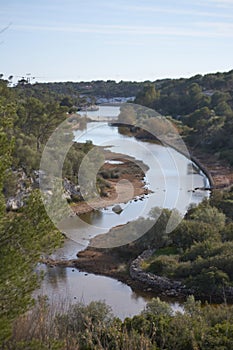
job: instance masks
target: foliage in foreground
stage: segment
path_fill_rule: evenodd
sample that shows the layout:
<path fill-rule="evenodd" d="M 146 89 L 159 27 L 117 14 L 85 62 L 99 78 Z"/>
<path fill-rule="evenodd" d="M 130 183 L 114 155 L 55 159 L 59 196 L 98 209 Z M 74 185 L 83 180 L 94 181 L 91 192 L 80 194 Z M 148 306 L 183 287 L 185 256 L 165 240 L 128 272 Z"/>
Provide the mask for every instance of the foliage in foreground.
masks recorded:
<path fill-rule="evenodd" d="M 109 316 L 107 307 L 102 307 L 103 318 L 99 312 L 100 306 L 91 305 L 89 312 L 84 306 L 80 306 L 64 315 L 57 315 L 49 320 L 47 316 L 48 308 L 41 303 L 35 314 L 33 310 L 19 321 L 19 326 L 16 325 L 12 339 L 3 346 L 8 349 L 133 349 L 232 349 L 232 308 L 221 307 L 214 309 L 207 306 L 204 313 L 198 306 L 182 315 L 172 316 L 167 308 L 163 307 L 163 312 L 148 310 L 142 315 L 122 322 Z M 159 256 L 160 262 L 152 266 L 163 273 L 186 278 L 191 285 L 200 287 L 205 291 L 209 289 L 210 294 L 221 286 L 232 284 L 232 243 L 233 239 L 232 214 L 233 197 L 231 191 L 220 198 L 212 198 L 211 206 L 219 209 L 207 208 L 191 212 L 184 222 L 171 237 L 161 234 L 157 226 L 158 235 L 152 230 L 145 238 L 153 237 L 152 245 L 156 244 L 169 249 L 172 243 L 172 253 L 162 259 L 161 250 Z M 3 196 L 0 195 L 0 253 L 1 257 L 0 276 L 0 342 L 10 337 L 13 321 L 31 305 L 31 293 L 37 285 L 39 276 L 34 273 L 36 264 L 41 253 L 55 246 L 60 240 L 46 216 L 36 191 L 31 197 L 27 208 L 16 214 L 6 213 Z M 233 109 L 232 94 L 232 71 L 225 76 L 194 77 L 187 81 L 166 82 L 156 89 L 150 87 L 141 101 L 137 102 L 159 110 L 163 113 L 172 115 L 183 122 L 186 127 L 189 143 L 194 146 L 198 144 L 232 163 L 232 125 Z M 11 185 L 6 186 L 4 175 L 11 165 L 15 168 L 22 167 L 28 176 L 37 168 L 44 145 L 52 131 L 64 118 L 72 103 L 65 103 L 65 96 L 50 96 L 49 91 L 33 91 L 30 86 L 14 90 L 8 88 L 7 81 L 0 80 L 0 192 L 13 189 Z M 74 182 L 77 159 L 81 159 L 82 151 L 75 149 L 75 158 L 72 153 L 67 159 L 64 168 L 65 175 Z M 211 89 L 211 97 L 206 95 L 205 89 Z M 75 164 L 70 160 L 76 158 Z M 174 95 L 174 82 L 176 86 Z"/>
<path fill-rule="evenodd" d="M 45 350 L 49 349 L 56 350 L 100 349 L 137 350 L 158 350 L 162 349 L 171 350 L 203 350 L 218 349 L 231 350 L 233 346 L 233 307 L 222 305 L 214 307 L 207 304 L 203 307 L 190 296 L 184 305 L 184 313 L 178 312 L 174 313 L 169 305 L 158 298 L 150 301 L 142 313 L 131 318 L 127 318 L 123 321 L 113 316 L 110 308 L 103 301 L 93 302 L 86 306 L 80 302 L 70 307 L 63 314 L 58 310 L 48 306 L 45 299 L 40 299 L 34 309 L 15 322 L 13 337 L 2 345 L 2 350 Z"/>
<path fill-rule="evenodd" d="M 17 105 L 11 92 L 4 81 L 0 81 L 0 256 L 1 260 L 0 269 L 0 342 L 10 336 L 11 332 L 11 325 L 15 318 L 27 310 L 32 303 L 31 294 L 39 284 L 40 276 L 34 271 L 38 263 L 41 253 L 47 253 L 59 245 L 62 241 L 61 234 L 55 228 L 49 219 L 45 210 L 38 191 L 34 191 L 28 200 L 27 206 L 15 214 L 6 212 L 3 190 L 7 172 L 9 177 L 9 170 L 14 158 L 14 144 L 17 137 L 14 127 L 17 120 Z"/>

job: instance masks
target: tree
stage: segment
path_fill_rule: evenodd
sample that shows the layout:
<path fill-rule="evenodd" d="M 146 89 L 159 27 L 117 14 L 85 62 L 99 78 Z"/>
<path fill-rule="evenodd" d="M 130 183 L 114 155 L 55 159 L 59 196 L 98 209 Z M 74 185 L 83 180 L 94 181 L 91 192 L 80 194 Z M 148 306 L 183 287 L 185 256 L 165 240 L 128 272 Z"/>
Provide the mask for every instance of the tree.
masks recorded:
<path fill-rule="evenodd" d="M 41 254 L 59 245 L 61 241 L 61 235 L 55 229 L 53 225 L 48 218 L 38 192 L 34 192 L 27 203 L 27 207 L 23 208 L 21 212 L 16 215 L 6 214 L 5 201 L 3 194 L 3 186 L 6 175 L 6 171 L 11 171 L 14 142 L 13 134 L 14 130 L 14 125 L 17 121 L 16 116 L 16 106 L 12 103 L 10 104 L 8 98 L 3 96 L 0 102 L 0 207 L 0 254 L 1 258 L 0 273 L 0 292 L 1 296 L 0 305 L 0 342 L 2 343 L 10 334 L 12 323 L 17 316 L 29 308 L 32 302 L 31 295 L 32 292 L 38 284 L 40 276 L 35 273 L 35 268 Z M 8 92 L 4 95 L 8 97 Z"/>
<path fill-rule="evenodd" d="M 233 116 L 233 112 L 232 109 L 228 103 L 224 101 L 224 102 L 219 103 L 216 107 L 215 110 L 216 110 L 216 114 L 220 116 L 223 116 L 228 118 Z"/>
<path fill-rule="evenodd" d="M 231 98 L 231 97 L 229 93 L 225 93 L 220 91 L 216 91 L 212 96 L 211 98 L 211 102 L 212 108 L 214 108 L 218 105 L 224 102 L 228 102 Z"/>
<path fill-rule="evenodd" d="M 69 96 L 64 97 L 61 101 L 60 104 L 60 106 L 70 107 L 69 108 L 73 106 L 73 102 Z"/>
<path fill-rule="evenodd" d="M 195 290 L 197 290 L 205 295 L 209 295 L 211 299 L 211 297 L 216 294 L 223 293 L 222 295 L 224 296 L 223 290 L 224 286 L 228 284 L 229 280 L 229 276 L 223 271 L 214 266 L 202 270 L 200 274 L 199 274 L 194 277 L 190 277 L 187 281 L 187 286 L 192 288 Z"/>
<path fill-rule="evenodd" d="M 220 241 L 220 236 L 218 231 L 216 227 L 215 226 L 204 222 L 191 220 L 183 220 L 179 226 L 172 232 L 171 231 L 170 237 L 174 245 L 185 250 L 186 249 L 191 247 L 194 243 L 195 242 L 202 242 L 209 239 L 216 240 Z"/>
<path fill-rule="evenodd" d="M 190 102 L 189 102 L 192 109 L 193 110 L 194 110 L 200 107 L 201 102 L 203 98 L 203 96 L 201 88 L 198 83 L 194 83 L 192 84 L 191 84 L 188 90 L 189 98 Z"/>
<path fill-rule="evenodd" d="M 69 308 L 67 314 L 63 315 L 57 315 L 56 321 L 61 331 L 65 330 L 71 333 L 76 334 L 79 332 L 83 332 L 89 326 L 93 327 L 100 325 L 104 326 L 105 325 L 109 325 L 113 320 L 113 316 L 111 308 L 104 302 L 100 301 L 92 301 L 87 306 L 83 303 L 79 302 Z"/>
<path fill-rule="evenodd" d="M 20 107 L 19 107 L 17 112 L 19 116 L 16 126 L 22 130 L 24 134 L 32 136 L 31 135 L 35 136 L 36 140 L 36 146 L 38 152 L 43 144 L 44 144 L 55 129 L 61 122 L 65 120 L 64 112 L 67 111 L 57 103 L 53 101 L 51 102 L 43 103 L 39 99 L 32 97 L 26 99 Z"/>
<path fill-rule="evenodd" d="M 160 96 L 160 95 L 159 91 L 156 91 L 155 86 L 156 85 L 150 84 L 149 84 L 145 86 L 143 90 L 136 98 L 135 103 L 145 106 L 150 107 L 156 107 L 156 103 Z"/>
<path fill-rule="evenodd" d="M 216 208 L 211 206 L 206 202 L 203 202 L 196 208 L 187 213 L 186 218 L 190 219 L 188 220 L 193 220 L 197 222 L 200 222 L 212 225 L 219 230 L 223 229 L 225 225 L 226 220 L 226 216 L 220 211 Z"/>
<path fill-rule="evenodd" d="M 147 303 L 146 307 L 142 313 L 142 315 L 153 314 L 153 315 L 166 316 L 172 316 L 173 312 L 171 306 L 167 303 L 163 301 L 160 300 L 160 298 L 152 298 L 152 300 Z"/>
<path fill-rule="evenodd" d="M 124 105 L 122 109 L 121 107 L 121 111 L 118 117 L 118 121 L 128 125 L 134 125 L 136 122 L 136 114 L 135 110 L 133 106 L 126 105 L 125 107 Z"/>
<path fill-rule="evenodd" d="M 200 130 L 202 126 L 201 123 L 202 120 L 206 122 L 210 117 L 211 117 L 212 113 L 208 107 L 203 107 L 203 108 L 195 110 L 196 111 L 192 113 L 186 118 L 186 122 L 189 127 L 192 127 L 198 130 Z"/>
<path fill-rule="evenodd" d="M 2 227 L 0 237 L 0 251 L 1 257 L 0 276 L 0 293 L 3 297 L 0 302 L 0 342 L 9 334 L 11 322 L 20 314 L 28 309 L 32 302 L 31 293 L 38 285 L 41 276 L 35 273 L 35 268 L 42 253 L 47 253 L 61 244 L 62 238 L 60 233 L 56 230 L 48 217 L 41 200 L 39 193 L 35 192 L 30 198 L 26 206 L 18 216 L 13 217 L 13 219 L 2 218 Z"/>

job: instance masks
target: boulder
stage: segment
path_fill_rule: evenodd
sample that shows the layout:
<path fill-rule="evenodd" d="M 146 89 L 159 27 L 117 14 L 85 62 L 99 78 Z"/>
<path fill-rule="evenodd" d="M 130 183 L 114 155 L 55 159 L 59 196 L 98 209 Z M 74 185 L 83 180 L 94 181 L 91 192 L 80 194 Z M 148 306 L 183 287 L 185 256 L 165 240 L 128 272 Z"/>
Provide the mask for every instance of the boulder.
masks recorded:
<path fill-rule="evenodd" d="M 20 209 L 22 206 L 23 208 L 24 202 L 22 200 L 16 197 L 10 197 L 7 201 L 6 205 L 6 209 L 10 211 L 12 210 L 13 211 Z"/>
<path fill-rule="evenodd" d="M 120 214 L 123 210 L 121 206 L 119 205 L 115 205 L 112 209 L 112 211 L 116 213 L 116 214 Z"/>

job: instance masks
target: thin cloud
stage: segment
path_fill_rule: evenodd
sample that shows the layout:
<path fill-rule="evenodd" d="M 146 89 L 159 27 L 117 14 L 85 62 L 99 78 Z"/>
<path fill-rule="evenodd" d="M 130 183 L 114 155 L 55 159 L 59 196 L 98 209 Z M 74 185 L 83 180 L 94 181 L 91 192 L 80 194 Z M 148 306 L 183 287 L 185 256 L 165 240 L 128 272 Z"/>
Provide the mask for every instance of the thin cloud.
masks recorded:
<path fill-rule="evenodd" d="M 202 2 L 200 1 L 199 0 L 198 5 L 209 5 L 207 4 L 215 6 L 218 8 L 232 9 L 233 7 L 233 0 L 206 0 L 206 2 Z"/>
<path fill-rule="evenodd" d="M 229 34 L 233 33 L 233 23 L 217 22 L 200 22 L 196 25 L 204 27 L 205 28 L 211 29 L 211 30 L 219 33 L 220 34 Z"/>
<path fill-rule="evenodd" d="M 233 6 L 233 0 L 208 0 L 210 3 L 211 1 L 221 6 L 227 6 L 225 5 L 229 6 Z"/>
<path fill-rule="evenodd" d="M 178 15 L 185 16 L 189 15 L 194 16 L 210 17 L 223 18 L 233 18 L 233 14 L 222 13 L 210 11 L 193 10 L 180 9 L 157 6 L 132 5 L 122 4 L 112 4 L 108 3 L 110 4 L 106 4 L 106 6 L 112 9 L 126 11 L 154 13 L 161 13 Z M 218 0 L 206 0 L 210 2 L 214 1 L 216 3 L 221 2 Z M 229 0 L 230 3 L 233 4 L 233 1 Z"/>
<path fill-rule="evenodd" d="M 145 46 L 145 41 L 137 41 L 137 42 L 129 40 L 116 40 L 112 39 L 114 40 L 108 40 L 104 41 L 105 46 L 106 45 L 113 46 L 125 46 L 129 47 L 140 46 Z"/>
<path fill-rule="evenodd" d="M 90 25 L 90 24 L 75 26 L 50 26 L 28 25 L 15 25 L 14 29 L 26 31 L 34 31 L 55 32 L 88 34 L 121 35 L 155 36 L 165 36 L 188 37 L 199 37 L 203 38 L 206 37 L 210 38 L 225 37 L 233 37 L 233 31 L 232 24 L 220 23 L 207 23 L 199 23 L 193 24 L 193 28 L 181 27 L 146 26 L 113 25 Z"/>

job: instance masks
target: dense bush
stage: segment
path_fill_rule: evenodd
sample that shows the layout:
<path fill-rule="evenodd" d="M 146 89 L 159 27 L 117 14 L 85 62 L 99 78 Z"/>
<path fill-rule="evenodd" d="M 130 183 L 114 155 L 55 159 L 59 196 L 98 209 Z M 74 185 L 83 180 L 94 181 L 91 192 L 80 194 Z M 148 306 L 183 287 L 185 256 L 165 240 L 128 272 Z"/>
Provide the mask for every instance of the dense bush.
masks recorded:
<path fill-rule="evenodd" d="M 222 295 L 224 287 L 233 284 L 233 275 L 232 271 L 233 261 L 232 255 L 233 245 L 233 228 L 231 218 L 222 213 L 217 207 L 221 208 L 226 196 L 231 198 L 231 191 L 223 195 L 218 195 L 215 193 L 212 199 L 208 202 L 206 201 L 198 206 L 190 208 L 181 224 L 172 232 L 166 238 L 163 249 L 154 239 L 153 246 L 156 250 L 155 254 L 146 261 L 142 266 L 149 271 L 156 274 L 176 279 L 182 279 L 185 285 L 189 286 L 193 290 L 200 296 L 207 298 L 211 296 Z"/>
<path fill-rule="evenodd" d="M 2 350 L 77 350 L 81 349 L 126 350 L 159 350 L 163 349 L 172 350 L 222 349 L 231 350 L 233 343 L 233 307 L 224 305 L 213 307 L 207 304 L 203 308 L 191 295 L 184 304 L 184 309 L 183 313 L 178 312 L 174 313 L 169 305 L 158 298 L 150 300 L 143 312 L 139 315 L 121 320 L 113 316 L 109 307 L 103 302 L 93 302 L 86 306 L 81 303 L 77 303 L 61 314 L 59 310 L 48 306 L 44 299 L 40 299 L 39 302 L 31 312 L 17 320 L 14 326 L 13 337 L 2 345 Z"/>

